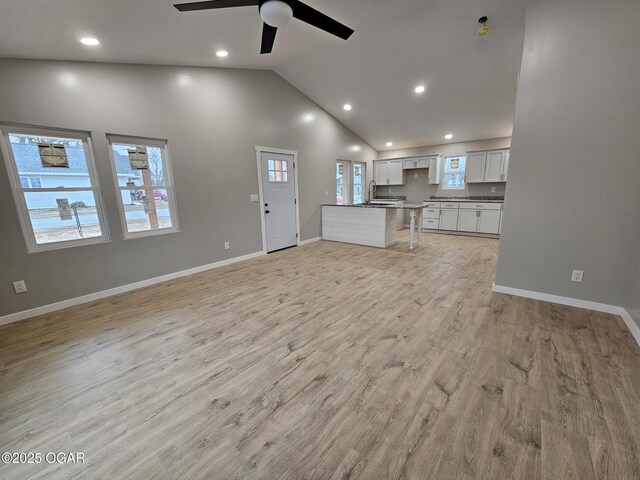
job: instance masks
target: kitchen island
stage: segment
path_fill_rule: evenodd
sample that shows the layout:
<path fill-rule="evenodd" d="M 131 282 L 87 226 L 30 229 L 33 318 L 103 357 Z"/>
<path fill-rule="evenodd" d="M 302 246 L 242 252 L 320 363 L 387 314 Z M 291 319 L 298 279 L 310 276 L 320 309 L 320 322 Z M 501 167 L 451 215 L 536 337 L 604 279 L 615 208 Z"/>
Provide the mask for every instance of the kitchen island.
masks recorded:
<path fill-rule="evenodd" d="M 377 204 L 324 204 L 322 208 L 322 232 L 324 240 L 334 241 L 385 248 L 397 243 L 397 220 L 399 211 L 406 209 L 410 212 L 411 221 L 409 249 L 411 252 L 414 247 L 414 234 L 417 220 L 417 239 L 415 243 L 419 245 L 422 219 L 422 213 L 423 205 L 417 204 L 391 205 Z"/>

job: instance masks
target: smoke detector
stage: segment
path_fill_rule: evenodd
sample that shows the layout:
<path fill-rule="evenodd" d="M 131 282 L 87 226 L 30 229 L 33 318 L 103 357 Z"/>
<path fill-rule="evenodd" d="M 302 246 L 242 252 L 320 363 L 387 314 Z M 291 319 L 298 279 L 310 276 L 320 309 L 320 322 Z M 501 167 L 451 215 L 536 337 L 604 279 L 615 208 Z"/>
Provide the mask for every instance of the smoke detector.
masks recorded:
<path fill-rule="evenodd" d="M 477 30 L 477 35 L 480 37 L 484 37 L 489 35 L 492 31 L 491 27 L 486 25 L 487 20 L 489 19 L 485 16 L 484 16 L 480 18 L 479 18 L 478 22 L 483 25 Z"/>

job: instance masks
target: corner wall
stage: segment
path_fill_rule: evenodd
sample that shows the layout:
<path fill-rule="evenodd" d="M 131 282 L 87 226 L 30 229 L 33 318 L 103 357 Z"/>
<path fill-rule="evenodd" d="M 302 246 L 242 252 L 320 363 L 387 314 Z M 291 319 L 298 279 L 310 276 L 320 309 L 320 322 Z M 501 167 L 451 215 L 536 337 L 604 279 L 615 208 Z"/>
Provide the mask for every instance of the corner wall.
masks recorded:
<path fill-rule="evenodd" d="M 640 4 L 635 0 L 562 0 L 528 0 L 523 56 L 517 94 L 508 186 L 495 285 L 617 306 L 624 305 L 640 233 L 640 137 L 636 128 L 640 123 L 640 28 Z M 584 270 L 584 283 L 570 282 L 572 269 Z"/>
<path fill-rule="evenodd" d="M 377 152 L 282 78 L 270 71 L 16 60 L 0 59 L 0 122 L 16 123 L 91 131 L 99 178 L 112 238 L 109 243 L 27 254 L 4 163 L 0 167 L 0 316 L 260 251 L 262 247 L 259 203 L 250 203 L 250 195 L 259 193 L 255 145 L 298 151 L 301 241 L 321 236 L 320 205 L 335 198 L 335 162 L 338 158 L 368 162 L 369 172 Z M 181 232 L 123 241 L 105 134 L 110 133 L 168 139 L 173 168 Z M 10 283 L 16 280 L 26 280 L 29 293 L 15 296 Z M 352 152 L 350 146 L 361 145 L 361 152 Z M 224 250 L 224 241 L 232 243 L 229 251 Z"/>

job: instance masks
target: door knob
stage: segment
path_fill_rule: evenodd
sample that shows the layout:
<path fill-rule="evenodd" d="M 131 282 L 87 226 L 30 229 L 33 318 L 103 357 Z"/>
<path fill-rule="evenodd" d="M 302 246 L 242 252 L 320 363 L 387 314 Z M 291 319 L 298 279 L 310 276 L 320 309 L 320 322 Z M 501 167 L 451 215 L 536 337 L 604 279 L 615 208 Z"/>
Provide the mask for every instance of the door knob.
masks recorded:
<path fill-rule="evenodd" d="M 268 203 L 264 203 L 266 204 L 263 206 L 268 207 Z"/>
<path fill-rule="evenodd" d="M 265 214 L 269 214 L 270 213 L 269 210 L 265 210 Z"/>

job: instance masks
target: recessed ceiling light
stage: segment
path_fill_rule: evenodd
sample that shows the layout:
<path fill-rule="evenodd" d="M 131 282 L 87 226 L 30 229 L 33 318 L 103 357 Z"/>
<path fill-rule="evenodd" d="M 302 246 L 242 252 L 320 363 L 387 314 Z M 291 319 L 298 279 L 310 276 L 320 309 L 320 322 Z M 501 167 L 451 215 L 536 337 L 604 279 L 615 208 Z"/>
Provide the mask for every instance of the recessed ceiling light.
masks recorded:
<path fill-rule="evenodd" d="M 80 39 L 81 43 L 88 46 L 95 46 L 100 44 L 99 40 L 97 38 L 93 37 L 84 37 Z"/>
<path fill-rule="evenodd" d="M 393 142 L 387 142 L 386 145 L 387 147 L 391 147 L 393 146 Z"/>
<path fill-rule="evenodd" d="M 217 56 L 221 58 L 227 57 L 228 55 L 228 51 L 224 50 L 218 50 L 216 53 Z"/>
<path fill-rule="evenodd" d="M 414 91 L 419 94 L 425 92 L 425 87 L 424 85 L 420 85 L 415 87 Z"/>
<path fill-rule="evenodd" d="M 345 111 L 350 111 L 352 110 L 352 106 L 349 104 L 345 104 L 343 107 Z"/>
<path fill-rule="evenodd" d="M 449 140 L 453 138 L 453 134 L 447 134 L 443 137 L 448 140 Z"/>

